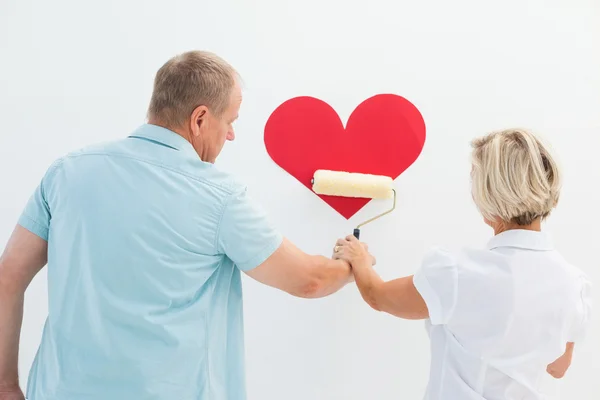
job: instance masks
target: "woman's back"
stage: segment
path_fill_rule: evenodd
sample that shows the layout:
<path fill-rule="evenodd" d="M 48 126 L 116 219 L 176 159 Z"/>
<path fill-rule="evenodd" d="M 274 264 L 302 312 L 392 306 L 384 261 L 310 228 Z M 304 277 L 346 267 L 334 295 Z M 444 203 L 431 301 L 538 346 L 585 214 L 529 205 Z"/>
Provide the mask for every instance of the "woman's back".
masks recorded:
<path fill-rule="evenodd" d="M 428 305 L 430 317 L 427 324 L 431 338 L 432 354 L 430 380 L 426 399 L 473 399 L 482 400 L 543 399 L 540 389 L 547 366 L 563 354 L 567 343 L 577 341 L 589 318 L 589 283 L 583 273 L 566 262 L 554 248 L 549 237 L 543 232 L 515 229 L 496 235 L 484 250 L 466 250 L 456 256 L 437 250 L 431 252 L 425 259 L 422 267 L 414 277 L 414 284 Z"/>
<path fill-rule="evenodd" d="M 425 319 L 431 340 L 431 368 L 426 400 L 538 400 L 545 399 L 541 391 L 547 373 L 558 378 L 564 375 L 569 365 L 574 343 L 580 340 L 587 328 L 591 312 L 591 283 L 583 273 L 566 262 L 554 248 L 549 237 L 542 230 L 542 224 L 558 204 L 562 183 L 560 168 L 548 146 L 534 134 L 522 129 L 505 129 L 472 140 L 471 193 L 473 200 L 485 223 L 493 230 L 494 235 L 485 250 L 465 250 L 455 256 L 440 250 L 431 251 L 424 259 L 422 267 L 412 276 L 383 281 L 372 268 L 373 256 L 354 237 L 338 240 L 333 256 L 351 262 L 356 283 L 365 301 L 375 309 L 406 319 Z"/>

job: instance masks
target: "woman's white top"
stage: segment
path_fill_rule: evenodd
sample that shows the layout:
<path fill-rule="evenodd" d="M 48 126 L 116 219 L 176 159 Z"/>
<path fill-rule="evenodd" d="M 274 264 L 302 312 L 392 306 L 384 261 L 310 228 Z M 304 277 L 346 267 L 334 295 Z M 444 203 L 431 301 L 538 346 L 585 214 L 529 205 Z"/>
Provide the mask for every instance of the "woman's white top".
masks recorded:
<path fill-rule="evenodd" d="M 546 378 L 546 367 L 564 353 L 567 342 L 576 342 L 582 338 L 587 328 L 591 310 L 591 284 L 583 272 L 570 264 L 555 250 L 546 233 L 524 230 L 510 230 L 495 236 L 484 250 L 465 250 L 455 256 L 439 249 L 431 251 L 414 277 L 414 284 L 428 306 L 430 317 L 426 324 L 431 342 L 431 365 L 429 381 L 425 400 L 516 400 L 543 399 L 541 384 Z"/>

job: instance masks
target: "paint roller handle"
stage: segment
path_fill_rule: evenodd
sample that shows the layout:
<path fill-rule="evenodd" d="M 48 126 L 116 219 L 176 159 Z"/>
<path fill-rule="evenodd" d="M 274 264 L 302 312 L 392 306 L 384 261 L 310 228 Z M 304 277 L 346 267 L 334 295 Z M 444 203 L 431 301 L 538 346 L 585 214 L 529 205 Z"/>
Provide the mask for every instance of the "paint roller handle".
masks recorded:
<path fill-rule="evenodd" d="M 356 228 L 355 228 L 353 232 L 353 236 L 354 235 L 356 239 L 360 239 L 360 229 Z"/>

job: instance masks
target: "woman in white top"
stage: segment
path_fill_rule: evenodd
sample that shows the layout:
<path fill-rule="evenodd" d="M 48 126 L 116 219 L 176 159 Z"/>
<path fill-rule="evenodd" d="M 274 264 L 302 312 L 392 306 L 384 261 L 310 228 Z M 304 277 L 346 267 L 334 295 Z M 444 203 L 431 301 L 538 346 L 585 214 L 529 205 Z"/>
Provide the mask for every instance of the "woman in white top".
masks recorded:
<path fill-rule="evenodd" d="M 581 271 L 567 262 L 554 248 L 549 237 L 541 231 L 541 224 L 558 202 L 561 183 L 560 172 L 548 148 L 535 135 L 523 130 L 504 130 L 472 141 L 472 196 L 485 221 L 495 233 L 485 249 L 466 249 L 455 255 L 440 249 L 432 249 L 425 257 L 419 270 L 412 276 L 384 282 L 372 268 L 373 259 L 366 246 L 351 236 L 337 241 L 333 258 L 345 259 L 352 264 L 356 283 L 364 300 L 373 308 L 406 319 L 425 319 L 431 342 L 431 369 L 425 398 L 429 400 L 484 400 L 543 399 L 540 389 L 543 374 L 549 373 L 556 378 L 562 377 L 570 364 L 574 343 L 580 340 L 586 330 L 591 308 L 591 283 Z"/>

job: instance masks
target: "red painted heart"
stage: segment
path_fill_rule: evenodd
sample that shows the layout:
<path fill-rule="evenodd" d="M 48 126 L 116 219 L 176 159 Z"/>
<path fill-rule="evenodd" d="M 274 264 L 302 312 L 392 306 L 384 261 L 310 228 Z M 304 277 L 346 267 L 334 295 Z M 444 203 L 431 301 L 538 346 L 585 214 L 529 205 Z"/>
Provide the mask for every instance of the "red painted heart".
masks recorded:
<path fill-rule="evenodd" d="M 391 94 L 380 94 L 365 100 L 352 112 L 345 129 L 341 120 L 333 108 L 321 100 L 311 97 L 295 97 L 281 104 L 270 116 L 265 127 L 264 138 L 267 151 L 274 162 L 312 191 L 311 180 L 315 171 L 321 169 L 382 175 L 390 176 L 395 179 L 416 161 L 422 150 L 425 140 L 425 125 L 422 115 L 416 107 L 403 97 Z M 371 200 L 369 199 L 348 198 L 318 195 L 328 204 L 348 220 Z"/>

